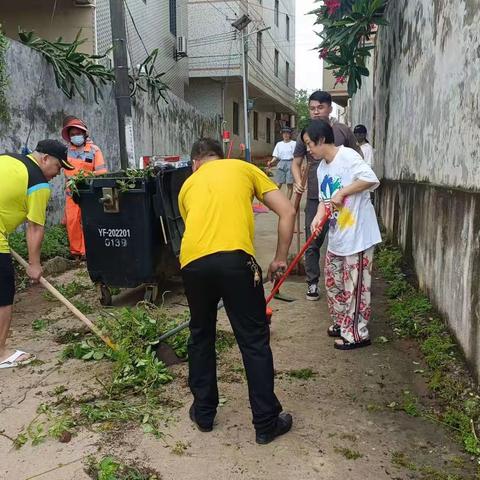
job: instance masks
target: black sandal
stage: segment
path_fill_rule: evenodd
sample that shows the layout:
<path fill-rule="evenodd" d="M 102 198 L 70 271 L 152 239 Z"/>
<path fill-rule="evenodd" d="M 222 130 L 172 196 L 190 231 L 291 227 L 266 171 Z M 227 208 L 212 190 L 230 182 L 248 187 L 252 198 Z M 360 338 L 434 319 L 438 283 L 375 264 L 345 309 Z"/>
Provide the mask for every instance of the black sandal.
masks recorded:
<path fill-rule="evenodd" d="M 332 325 L 327 329 L 327 333 L 329 337 L 341 338 L 341 329 L 339 325 Z"/>
<path fill-rule="evenodd" d="M 334 347 L 335 349 L 344 350 L 351 350 L 364 347 L 371 345 L 371 341 L 369 338 L 362 340 L 359 342 L 354 342 L 350 343 L 345 339 L 341 337 L 340 339 L 341 339 L 343 343 L 341 344 L 336 342 L 334 343 Z"/>

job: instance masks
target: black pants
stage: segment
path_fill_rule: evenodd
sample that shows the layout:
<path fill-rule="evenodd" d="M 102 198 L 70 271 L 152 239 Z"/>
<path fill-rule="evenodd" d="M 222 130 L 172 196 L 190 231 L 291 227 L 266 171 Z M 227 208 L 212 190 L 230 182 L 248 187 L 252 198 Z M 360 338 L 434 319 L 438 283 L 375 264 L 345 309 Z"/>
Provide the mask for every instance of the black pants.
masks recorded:
<path fill-rule="evenodd" d="M 308 284 L 318 284 L 320 275 L 320 249 L 323 244 L 329 228 L 329 223 L 327 222 L 319 235 L 308 248 L 305 253 L 305 263 L 306 279 Z M 306 239 L 310 238 L 311 232 L 310 228 L 313 220 L 317 213 L 319 202 L 317 199 L 313 199 L 307 198 L 305 209 L 305 231 Z"/>
<path fill-rule="evenodd" d="M 15 277 L 11 254 L 7 253 L 0 253 L 0 307 L 5 306 L 9 306 L 13 304 L 14 297 L 15 291 Z"/>
<path fill-rule="evenodd" d="M 253 423 L 258 433 L 265 433 L 275 428 L 277 418 L 282 408 L 274 393 L 274 377 L 273 358 L 269 343 L 270 333 L 266 318 L 266 307 L 263 286 L 261 280 L 255 286 L 251 262 L 256 262 L 251 256 L 242 251 L 216 253 L 197 260 L 187 265 L 182 271 L 186 294 L 191 313 L 190 330 L 191 335 L 188 348 L 189 360 L 189 385 L 194 397 L 195 418 L 200 425 L 211 424 L 216 414 L 219 399 L 217 386 L 215 341 L 216 335 L 217 303 L 223 298 L 225 308 L 241 352 L 248 382 L 249 396 L 253 417 Z"/>

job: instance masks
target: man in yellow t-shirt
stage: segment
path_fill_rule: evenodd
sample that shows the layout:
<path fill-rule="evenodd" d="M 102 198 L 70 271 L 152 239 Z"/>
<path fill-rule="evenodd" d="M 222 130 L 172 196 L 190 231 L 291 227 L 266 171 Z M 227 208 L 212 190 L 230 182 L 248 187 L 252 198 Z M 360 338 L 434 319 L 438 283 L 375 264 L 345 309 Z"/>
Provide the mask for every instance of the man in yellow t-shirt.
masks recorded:
<path fill-rule="evenodd" d="M 26 234 L 29 258 L 28 276 L 34 281 L 38 281 L 42 273 L 40 258 L 41 245 L 43 240 L 46 210 L 50 195 L 50 188 L 48 181 L 60 173 L 62 167 L 68 169 L 74 169 L 67 161 L 67 149 L 62 143 L 55 140 L 44 140 L 39 142 L 34 152 L 27 156 L 8 153 L 0 154 L 0 369 L 13 367 L 28 363 L 33 356 L 19 350 L 7 350 L 6 341 L 11 322 L 13 301 L 15 290 L 14 271 L 7 238 L 8 234 L 12 232 L 23 222 L 27 220 L 27 229 Z"/>
<path fill-rule="evenodd" d="M 192 420 L 204 432 L 211 431 L 218 404 L 215 340 L 217 305 L 222 298 L 242 355 L 246 373 L 257 443 L 265 445 L 291 429 L 292 416 L 282 412 L 282 408 L 274 392 L 274 372 L 261 270 L 254 257 L 254 225 L 252 201 L 255 196 L 279 216 L 277 251 L 268 271 L 270 278 L 287 266 L 287 256 L 293 233 L 295 210 L 289 201 L 260 169 L 244 161 L 225 159 L 220 143 L 209 138 L 197 141 L 192 148 L 193 173 L 185 182 L 179 195 L 179 208 L 185 223 L 185 231 L 182 241 L 180 259 L 185 290 L 191 313 L 189 351 L 189 383 L 194 399 L 189 413 Z"/>

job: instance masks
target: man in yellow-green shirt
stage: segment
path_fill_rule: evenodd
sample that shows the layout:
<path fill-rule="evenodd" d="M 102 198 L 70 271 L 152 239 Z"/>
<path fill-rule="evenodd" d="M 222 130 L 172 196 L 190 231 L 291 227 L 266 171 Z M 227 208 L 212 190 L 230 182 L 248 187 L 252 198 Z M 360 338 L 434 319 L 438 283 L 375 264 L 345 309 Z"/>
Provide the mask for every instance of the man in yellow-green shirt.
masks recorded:
<path fill-rule="evenodd" d="M 50 195 L 49 181 L 60 173 L 62 167 L 68 169 L 74 169 L 67 161 L 67 148 L 61 142 L 46 139 L 39 142 L 34 152 L 27 156 L 10 153 L 0 154 L 0 369 L 13 367 L 27 363 L 31 360 L 32 356 L 20 350 L 8 350 L 5 345 L 11 322 L 12 308 L 15 290 L 14 271 L 8 243 L 7 235 L 15 230 L 22 222 L 27 221 L 27 229 L 26 234 L 29 258 L 28 276 L 34 281 L 38 281 L 42 273 L 40 258 L 41 245 L 43 240 L 46 210 Z"/>
<path fill-rule="evenodd" d="M 222 298 L 242 355 L 246 373 L 257 443 L 265 445 L 291 429 L 292 416 L 282 412 L 282 408 L 274 392 L 274 372 L 261 270 L 254 256 L 254 225 L 252 201 L 255 196 L 279 216 L 277 250 L 269 269 L 269 277 L 287 266 L 287 256 L 293 233 L 295 210 L 289 201 L 260 169 L 244 161 L 224 159 L 223 149 L 217 141 L 208 138 L 197 141 L 192 148 L 193 173 L 185 182 L 179 195 L 179 208 L 185 223 L 185 231 L 182 241 L 180 259 L 185 290 L 191 314 L 188 352 L 189 364 L 189 383 L 194 399 L 189 416 L 201 431 L 208 432 L 212 430 L 218 404 L 215 340 L 217 305 Z"/>

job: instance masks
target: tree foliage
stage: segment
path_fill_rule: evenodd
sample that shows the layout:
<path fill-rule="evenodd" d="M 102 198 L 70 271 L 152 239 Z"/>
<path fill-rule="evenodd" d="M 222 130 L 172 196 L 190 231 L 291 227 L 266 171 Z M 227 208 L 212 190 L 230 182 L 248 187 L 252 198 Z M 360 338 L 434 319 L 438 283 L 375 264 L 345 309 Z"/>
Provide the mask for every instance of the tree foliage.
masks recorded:
<path fill-rule="evenodd" d="M 309 94 L 307 90 L 303 89 L 299 90 L 296 90 L 295 99 L 295 107 L 297 118 L 297 129 L 302 130 L 308 125 L 309 117 L 308 102 Z"/>
<path fill-rule="evenodd" d="M 379 25 L 388 25 L 383 17 L 388 0 L 315 0 L 322 5 L 311 13 L 318 15 L 315 24 L 324 26 L 319 35 L 322 41 L 318 47 L 321 57 L 326 63 L 328 69 L 332 70 L 336 79 L 336 85 L 347 83 L 347 89 L 350 97 L 362 86 L 362 77 L 370 74 L 366 62 L 375 46 L 366 44 L 374 37 Z"/>

